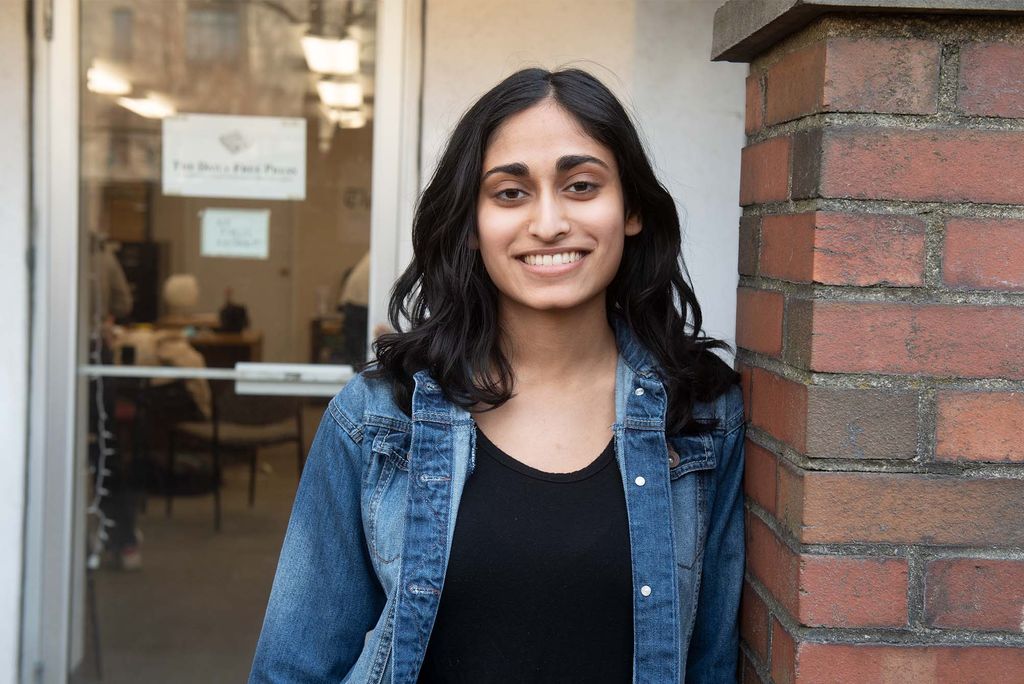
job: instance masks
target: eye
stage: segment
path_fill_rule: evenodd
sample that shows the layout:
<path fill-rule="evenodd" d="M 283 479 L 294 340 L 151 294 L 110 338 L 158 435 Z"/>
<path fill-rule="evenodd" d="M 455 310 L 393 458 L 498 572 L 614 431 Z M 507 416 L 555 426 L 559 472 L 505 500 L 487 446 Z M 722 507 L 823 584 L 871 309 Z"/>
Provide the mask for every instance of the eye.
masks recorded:
<path fill-rule="evenodd" d="M 495 193 L 494 198 L 505 201 L 513 201 L 521 199 L 525 196 L 525 192 L 518 188 L 506 188 Z"/>
<path fill-rule="evenodd" d="M 577 181 L 572 183 L 568 187 L 569 191 L 574 194 L 584 194 L 595 191 L 599 186 L 593 182 L 587 181 Z"/>

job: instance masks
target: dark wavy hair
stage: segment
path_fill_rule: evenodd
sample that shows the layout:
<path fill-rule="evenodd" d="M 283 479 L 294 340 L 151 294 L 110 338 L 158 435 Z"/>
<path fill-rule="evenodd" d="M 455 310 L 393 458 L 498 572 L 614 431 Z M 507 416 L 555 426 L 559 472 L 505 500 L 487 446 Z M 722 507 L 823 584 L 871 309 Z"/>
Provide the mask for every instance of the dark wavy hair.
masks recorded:
<path fill-rule="evenodd" d="M 634 125 L 620 102 L 597 78 L 579 69 L 551 71 L 535 68 L 515 72 L 482 96 L 463 116 L 452 133 L 431 180 L 417 202 L 412 235 L 414 258 L 391 290 L 388 318 L 397 332 L 380 336 L 373 344 L 377 365 L 367 372 L 390 379 L 395 402 L 410 415 L 414 372 L 426 368 L 450 401 L 468 410 L 479 404 L 496 408 L 513 396 L 514 372 L 502 349 L 498 313 L 498 293 L 470 239 L 477 234 L 477 203 L 485 151 L 494 132 L 511 116 L 550 98 L 568 112 L 588 135 L 614 153 L 623 190 L 626 216 L 639 215 L 643 229 L 635 236 L 626 236 L 621 264 L 606 293 L 608 316 L 621 316 L 658 363 L 669 401 L 666 429 L 670 432 L 706 430 L 708 426 L 692 420 L 693 402 L 711 400 L 738 380 L 738 374 L 710 350 L 729 348 L 724 342 L 701 335 L 702 312 L 687 278 L 681 255 L 680 223 L 674 200 L 656 177 Z"/>

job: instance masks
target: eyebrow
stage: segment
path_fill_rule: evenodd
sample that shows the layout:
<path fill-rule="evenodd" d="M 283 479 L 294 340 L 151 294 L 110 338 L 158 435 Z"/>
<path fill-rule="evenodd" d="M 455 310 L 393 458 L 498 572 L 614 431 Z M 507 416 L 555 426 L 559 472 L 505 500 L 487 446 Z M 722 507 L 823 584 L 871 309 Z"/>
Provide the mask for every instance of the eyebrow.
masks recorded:
<path fill-rule="evenodd" d="M 559 173 L 563 173 L 578 166 L 588 163 L 593 163 L 608 169 L 608 165 L 600 159 L 590 155 L 566 155 L 559 158 L 556 163 L 556 169 Z M 497 173 L 505 173 L 517 177 L 526 177 L 529 173 L 529 169 L 526 164 L 519 162 L 496 166 L 487 171 L 482 178 L 483 181 L 490 176 Z"/>

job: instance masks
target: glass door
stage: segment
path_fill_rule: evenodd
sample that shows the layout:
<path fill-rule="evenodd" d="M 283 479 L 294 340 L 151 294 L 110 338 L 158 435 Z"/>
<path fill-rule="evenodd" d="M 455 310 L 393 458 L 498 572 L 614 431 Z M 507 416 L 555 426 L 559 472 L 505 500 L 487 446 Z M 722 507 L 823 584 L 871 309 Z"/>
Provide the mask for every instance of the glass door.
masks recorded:
<path fill-rule="evenodd" d="M 243 681 L 247 673 L 303 459 L 327 400 L 362 365 L 390 283 L 395 276 L 398 236 L 415 192 L 415 67 L 419 14 L 414 5 L 392 0 L 54 0 L 34 7 L 44 44 L 37 67 L 37 125 L 46 159 L 38 165 L 37 196 L 43 196 L 42 319 L 47 348 L 38 354 L 46 397 L 33 407 L 38 443 L 29 476 L 38 495 L 29 514 L 24 672 L 38 681 L 135 682 Z M 62 266 L 72 278 L 70 299 L 77 302 L 77 328 L 62 326 Z M 78 361 L 73 378 L 59 373 L 64 349 Z M 67 259 L 65 245 L 77 245 L 77 258 Z M 60 140 L 74 140 L 74 154 Z"/>

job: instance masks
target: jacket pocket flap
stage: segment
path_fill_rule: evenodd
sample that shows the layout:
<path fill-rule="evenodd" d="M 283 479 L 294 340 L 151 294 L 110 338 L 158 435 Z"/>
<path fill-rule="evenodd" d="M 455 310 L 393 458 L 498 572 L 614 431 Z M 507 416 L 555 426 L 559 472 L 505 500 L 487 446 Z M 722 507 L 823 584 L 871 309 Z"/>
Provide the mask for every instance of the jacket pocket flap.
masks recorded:
<path fill-rule="evenodd" d="M 712 469 L 716 468 L 716 461 L 712 435 L 709 433 L 697 435 L 676 435 L 668 438 L 668 445 L 670 449 L 670 477 L 673 480 L 689 472 Z M 678 457 L 678 464 L 677 462 L 671 451 L 673 449 Z"/>

